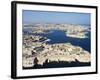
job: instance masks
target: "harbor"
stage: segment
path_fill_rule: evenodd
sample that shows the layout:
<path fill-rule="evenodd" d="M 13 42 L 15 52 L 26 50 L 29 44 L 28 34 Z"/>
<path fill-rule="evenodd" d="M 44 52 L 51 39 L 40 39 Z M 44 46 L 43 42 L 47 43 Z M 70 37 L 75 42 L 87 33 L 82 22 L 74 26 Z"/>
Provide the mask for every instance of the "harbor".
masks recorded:
<path fill-rule="evenodd" d="M 23 38 L 23 59 L 22 57 L 23 61 L 23 66 L 26 70 L 26 68 L 39 68 L 39 66 L 43 67 L 43 66 L 48 64 L 49 66 L 52 62 L 54 64 L 55 61 L 55 64 L 64 63 L 64 66 L 66 62 L 66 66 L 70 65 L 72 64 L 76 66 L 80 66 L 82 65 L 84 66 L 88 64 L 89 67 L 91 60 L 91 56 L 90 52 L 77 45 L 74 45 L 69 42 L 60 42 L 65 40 L 60 39 L 60 41 L 56 38 L 58 41 L 52 42 L 52 39 L 49 39 L 48 36 L 44 36 L 46 35 L 53 34 L 54 37 L 56 37 L 60 36 L 60 34 L 55 36 L 53 32 L 56 30 L 60 33 L 60 31 L 64 32 L 68 35 L 64 35 L 66 36 L 78 39 L 83 39 L 88 38 L 86 34 L 88 31 L 86 27 L 83 27 L 80 25 L 75 26 L 77 25 L 61 24 L 58 25 L 58 23 L 55 28 L 54 25 L 55 24 L 49 24 L 44 26 L 43 24 L 39 25 L 38 23 L 38 26 L 35 25 L 31 27 L 31 26 L 24 27 Z M 78 64 L 78 65 L 76 64 L 77 62 Z M 37 64 L 37 67 L 36 66 Z"/>

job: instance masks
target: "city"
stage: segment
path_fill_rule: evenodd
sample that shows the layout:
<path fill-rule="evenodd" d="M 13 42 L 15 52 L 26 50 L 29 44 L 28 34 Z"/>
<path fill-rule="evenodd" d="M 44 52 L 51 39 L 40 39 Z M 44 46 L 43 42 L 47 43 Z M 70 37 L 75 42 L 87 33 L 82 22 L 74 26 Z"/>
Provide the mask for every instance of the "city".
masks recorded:
<path fill-rule="evenodd" d="M 42 24 L 38 23 L 40 24 L 24 25 L 23 30 L 23 67 L 34 67 L 35 64 L 42 65 L 46 62 L 45 61 L 48 63 L 51 62 L 56 61 L 54 62 L 65 61 L 69 63 L 78 61 L 79 62 L 86 63 L 90 63 L 91 61 L 91 56 L 90 52 L 89 52 L 85 50 L 79 46 L 72 45 L 71 43 L 63 43 L 47 44 L 49 43 L 47 42 L 51 40 L 46 37 L 42 36 L 39 35 L 42 34 L 46 34 L 51 33 L 55 30 L 60 30 L 65 32 L 66 34 L 66 36 L 71 37 L 77 38 L 81 39 L 88 38 L 86 35 L 90 29 L 87 27 L 85 27 L 81 25 L 64 24 Z"/>

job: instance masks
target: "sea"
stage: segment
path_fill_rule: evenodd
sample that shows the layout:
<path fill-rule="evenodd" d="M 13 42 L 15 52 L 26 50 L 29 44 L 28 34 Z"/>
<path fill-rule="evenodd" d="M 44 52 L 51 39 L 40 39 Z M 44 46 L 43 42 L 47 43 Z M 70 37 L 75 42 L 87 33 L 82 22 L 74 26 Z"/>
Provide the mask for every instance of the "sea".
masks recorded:
<path fill-rule="evenodd" d="M 50 33 L 43 35 L 44 36 L 48 38 L 49 40 L 50 38 L 50 41 L 46 43 L 50 44 L 63 43 L 71 43 L 72 45 L 79 46 L 86 50 L 86 51 L 91 52 L 91 42 L 90 38 L 91 40 L 91 35 L 90 34 L 92 33 L 89 32 L 85 35 L 89 36 L 86 38 L 80 39 L 82 38 L 75 38 L 66 36 L 66 33 L 63 31 L 59 30 L 55 30 Z"/>
<path fill-rule="evenodd" d="M 64 31 L 60 30 L 53 30 L 47 33 L 48 34 L 43 33 L 39 34 L 41 33 L 36 34 L 30 33 L 28 34 L 33 35 L 37 35 L 45 37 L 46 37 L 51 41 L 46 42 L 49 44 L 63 43 L 71 43 L 72 45 L 79 46 L 85 50 L 91 53 L 91 33 L 89 30 L 87 34 L 86 33 L 87 37 L 88 38 L 75 38 L 66 36 L 66 33 Z"/>

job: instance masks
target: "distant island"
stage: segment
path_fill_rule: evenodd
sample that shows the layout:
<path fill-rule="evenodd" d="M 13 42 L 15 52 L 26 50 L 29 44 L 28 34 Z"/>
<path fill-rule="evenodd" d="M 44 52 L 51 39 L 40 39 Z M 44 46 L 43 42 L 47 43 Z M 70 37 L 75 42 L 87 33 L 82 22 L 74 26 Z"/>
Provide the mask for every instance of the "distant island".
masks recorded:
<path fill-rule="evenodd" d="M 66 34 L 66 36 L 76 38 L 85 39 L 83 38 L 88 38 L 86 34 L 88 33 L 89 29 L 88 27 L 85 27 L 81 25 L 65 24 L 35 24 L 33 25 L 23 25 L 23 56 L 22 54 L 23 67 L 25 68 L 34 67 L 36 65 L 42 65 L 40 66 L 44 65 L 45 62 L 49 64 L 50 63 L 54 62 L 59 63 L 61 62 L 66 63 L 67 61 L 67 64 L 74 63 L 76 64 L 76 62 L 83 63 L 90 63 L 91 61 L 91 55 L 90 53 L 79 46 L 72 45 L 69 41 L 69 43 L 62 43 L 48 44 L 47 42 L 51 40 L 46 37 L 41 36 L 40 34 L 45 34 L 52 33 L 53 30 L 61 30 L 65 32 Z M 37 35 L 38 34 L 40 35 Z"/>

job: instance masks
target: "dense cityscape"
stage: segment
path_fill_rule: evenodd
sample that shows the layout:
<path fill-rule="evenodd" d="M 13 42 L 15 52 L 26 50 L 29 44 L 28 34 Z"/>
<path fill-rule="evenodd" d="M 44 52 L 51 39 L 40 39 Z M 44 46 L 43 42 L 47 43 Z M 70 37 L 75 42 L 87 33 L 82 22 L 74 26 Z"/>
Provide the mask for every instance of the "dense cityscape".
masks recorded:
<path fill-rule="evenodd" d="M 46 37 L 42 36 L 41 35 L 41 34 L 46 35 L 50 33 L 53 33 L 54 30 L 59 30 L 65 32 L 67 37 L 83 39 L 86 38 L 88 38 L 88 36 L 86 35 L 90 29 L 89 27 L 85 27 L 81 25 L 67 24 L 56 24 L 48 23 L 44 24 L 38 23 L 34 23 L 36 24 L 24 24 L 23 27 L 23 55 L 22 53 L 23 59 L 23 67 L 26 68 L 33 67 L 34 69 L 35 65 L 40 65 L 42 66 L 45 62 L 48 63 L 55 62 L 59 63 L 61 61 L 68 62 L 69 65 L 72 62 L 89 63 L 91 62 L 91 56 L 90 52 L 89 52 L 85 50 L 81 47 L 80 46 L 72 45 L 70 42 L 62 43 L 49 44 L 48 42 L 50 42 L 50 39 Z"/>

